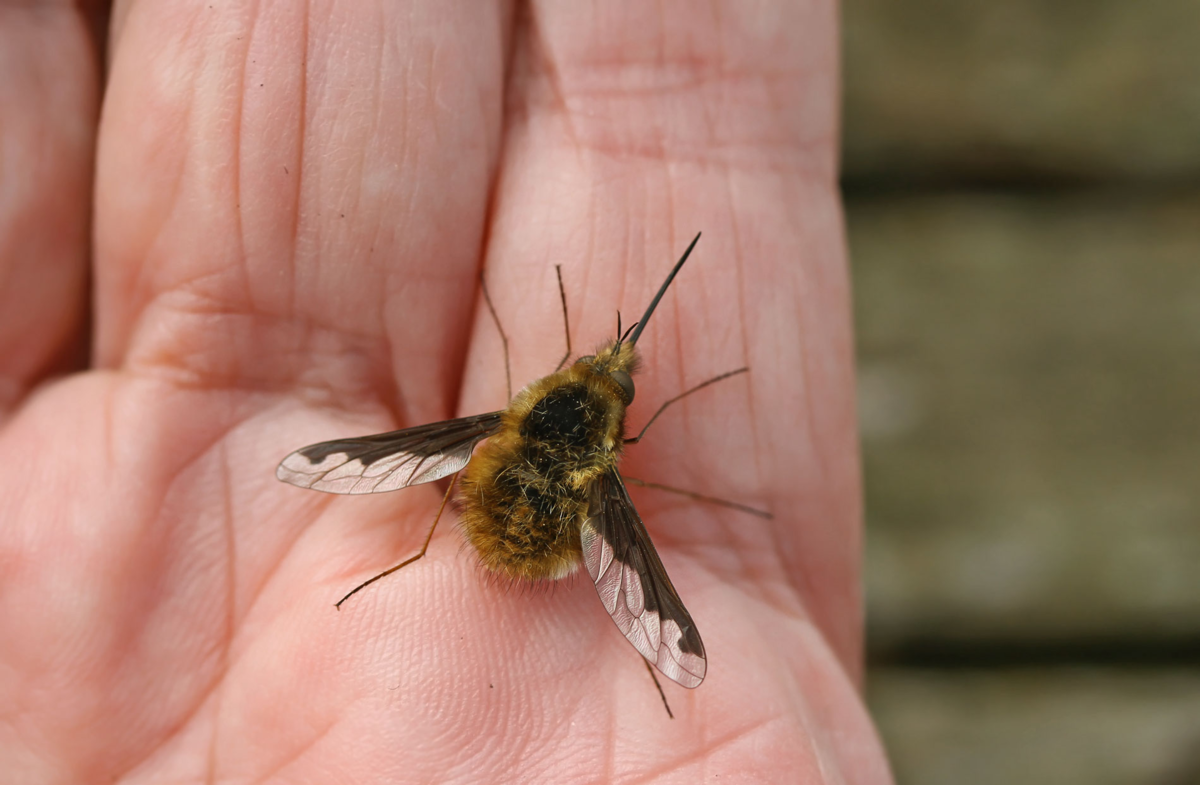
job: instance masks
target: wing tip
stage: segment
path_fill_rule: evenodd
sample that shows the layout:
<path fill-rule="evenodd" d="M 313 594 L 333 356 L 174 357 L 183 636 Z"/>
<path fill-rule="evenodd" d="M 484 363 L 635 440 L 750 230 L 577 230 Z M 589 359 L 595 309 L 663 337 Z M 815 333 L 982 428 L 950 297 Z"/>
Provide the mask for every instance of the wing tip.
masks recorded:
<path fill-rule="evenodd" d="M 306 460 L 299 452 L 294 452 L 286 457 L 277 467 L 275 473 L 276 480 L 302 488 L 310 488 L 314 479 L 311 474 L 301 472 L 289 465 L 298 457 L 302 460 Z"/>
<path fill-rule="evenodd" d="M 666 659 L 660 656 L 658 662 L 654 662 L 655 666 L 666 676 L 679 685 L 688 689 L 694 689 L 701 685 L 706 677 L 707 667 L 706 659 L 695 658 L 696 662 L 691 663 L 691 669 L 686 667 L 674 657 L 668 648 Z M 664 653 L 660 649 L 660 654 Z M 661 661 L 665 659 L 665 664 Z"/>

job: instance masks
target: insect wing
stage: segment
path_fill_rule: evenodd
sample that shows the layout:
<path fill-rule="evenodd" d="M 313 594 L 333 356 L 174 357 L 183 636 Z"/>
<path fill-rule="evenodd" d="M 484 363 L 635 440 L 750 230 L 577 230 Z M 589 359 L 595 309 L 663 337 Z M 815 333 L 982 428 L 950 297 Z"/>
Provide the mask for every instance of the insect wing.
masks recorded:
<path fill-rule="evenodd" d="M 363 494 L 385 492 L 432 481 L 451 475 L 467 465 L 477 442 L 498 432 L 501 425 L 501 411 L 432 423 L 411 428 L 362 437 L 328 441 L 307 446 L 287 456 L 277 468 L 276 476 L 279 480 L 304 488 L 338 494 Z"/>
<path fill-rule="evenodd" d="M 593 484 L 587 519 L 582 526 L 581 536 L 584 561 L 606 610 L 631 644 L 666 676 L 687 688 L 695 688 L 703 681 L 706 670 L 705 650 L 697 630 L 668 576 L 618 474 L 612 469 Z"/>

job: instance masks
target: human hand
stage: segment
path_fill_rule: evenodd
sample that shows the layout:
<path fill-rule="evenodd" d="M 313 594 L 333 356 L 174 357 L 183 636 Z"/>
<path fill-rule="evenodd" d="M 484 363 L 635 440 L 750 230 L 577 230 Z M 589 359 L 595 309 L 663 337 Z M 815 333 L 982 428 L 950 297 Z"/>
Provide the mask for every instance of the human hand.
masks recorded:
<path fill-rule="evenodd" d="M 835 178 L 835 7 L 827 2 L 649 6 L 639 3 L 499 5 L 431 1 L 307 4 L 131 3 L 117 10 L 91 203 L 89 63 L 73 12 L 6 10 L 12 55 L 33 64 L 5 95 L 6 141 L 45 151 L 0 213 L 0 369 L 7 381 L 0 481 L 0 758 L 17 782 L 257 782 L 887 781 L 886 766 L 855 686 L 860 674 L 859 519 L 848 290 Z M 638 429 L 660 402 L 713 375 L 747 364 L 752 369 L 670 408 L 623 462 L 630 474 L 773 510 L 772 522 L 636 487 L 630 491 L 707 646 L 708 678 L 693 692 L 663 681 L 677 719 L 669 721 L 639 657 L 609 620 L 584 573 L 542 592 L 507 587 L 487 579 L 444 524 L 424 559 L 332 609 L 348 588 L 415 552 L 442 495 L 433 485 L 372 497 L 329 497 L 276 483 L 274 464 L 298 445 L 497 409 L 505 404 L 501 343 L 478 293 L 481 267 L 511 343 L 514 385 L 549 373 L 564 346 L 554 266 L 562 263 L 576 355 L 613 333 L 616 310 L 637 315 L 695 231 L 705 235 L 639 343 L 646 360 L 629 424 Z M 91 340 L 91 362 L 62 379 L 45 381 L 71 347 Z M 94 246 L 82 230 L 94 208 Z M 89 260 L 94 309 L 86 311 Z"/>

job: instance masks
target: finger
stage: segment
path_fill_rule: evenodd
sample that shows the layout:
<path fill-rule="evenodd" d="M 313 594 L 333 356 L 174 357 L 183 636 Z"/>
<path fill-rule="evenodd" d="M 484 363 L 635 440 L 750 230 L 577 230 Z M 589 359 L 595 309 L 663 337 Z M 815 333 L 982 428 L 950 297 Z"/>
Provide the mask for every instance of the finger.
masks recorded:
<path fill-rule="evenodd" d="M 77 356 L 85 314 L 92 150 L 98 94 L 97 58 L 86 19 L 70 4 L 0 5 L 0 102 L 0 264 L 0 417 L 20 401 L 25 391 L 45 376 Z"/>
<path fill-rule="evenodd" d="M 415 421 L 445 417 L 451 408 L 473 295 L 489 187 L 498 146 L 503 50 L 501 19 L 495 7 L 430 0 L 410 6 L 383 2 L 225 6 L 157 1 L 133 4 L 122 18 L 101 137 L 98 181 L 98 361 L 196 386 L 298 394 L 310 403 L 352 409 L 384 403 L 397 419 Z"/>
<path fill-rule="evenodd" d="M 635 427 L 662 401 L 718 373 L 749 364 L 752 371 L 681 402 L 627 458 L 630 473 L 772 509 L 777 517 L 770 525 L 706 528 L 705 518 L 669 499 L 658 503 L 682 510 L 651 530 L 661 542 L 688 542 L 689 550 L 735 557 L 710 559 L 707 567 L 735 580 L 744 574 L 765 585 L 790 584 L 852 672 L 857 670 L 860 633 L 858 574 L 859 520 L 847 279 L 835 175 L 835 12 L 832 3 L 786 3 L 778 16 L 765 16 L 767 5 L 724 4 L 701 13 L 680 2 L 653 11 L 632 1 L 594 6 L 591 15 L 552 3 L 534 4 L 517 29 L 504 151 L 486 267 L 500 314 L 522 313 L 509 324 L 515 384 L 546 373 L 561 350 L 561 318 L 554 294 L 553 264 L 561 261 L 578 353 L 614 334 L 617 307 L 628 324 L 638 316 L 692 235 L 703 229 L 704 237 L 638 343 L 647 361 L 629 417 Z M 496 363 L 489 325 L 480 320 L 479 364 Z M 467 398 L 463 411 L 474 411 L 480 403 Z"/>

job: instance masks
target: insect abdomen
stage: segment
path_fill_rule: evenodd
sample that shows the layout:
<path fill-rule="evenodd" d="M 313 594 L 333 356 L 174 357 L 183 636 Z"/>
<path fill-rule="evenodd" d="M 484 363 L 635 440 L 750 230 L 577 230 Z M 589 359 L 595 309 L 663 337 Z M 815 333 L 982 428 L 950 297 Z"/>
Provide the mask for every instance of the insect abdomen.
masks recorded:
<path fill-rule="evenodd" d="M 504 428 L 481 447 L 463 476 L 461 498 L 464 533 L 489 569 L 511 577 L 532 580 L 565 578 L 581 562 L 580 525 L 587 508 L 590 483 L 616 461 L 624 406 L 612 407 L 611 397 L 570 369 L 537 382 L 518 395 L 504 415 Z"/>

